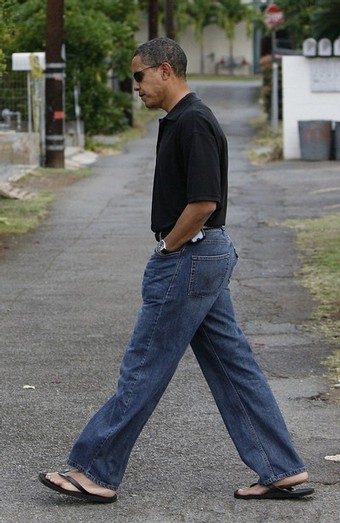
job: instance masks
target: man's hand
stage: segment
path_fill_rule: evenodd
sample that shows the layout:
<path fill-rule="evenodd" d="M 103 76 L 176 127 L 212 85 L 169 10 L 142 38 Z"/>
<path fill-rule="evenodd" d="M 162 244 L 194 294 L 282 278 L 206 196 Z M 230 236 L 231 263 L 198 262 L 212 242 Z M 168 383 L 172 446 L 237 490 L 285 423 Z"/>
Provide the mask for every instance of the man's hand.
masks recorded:
<path fill-rule="evenodd" d="M 187 205 L 171 231 L 165 238 L 167 250 L 172 251 L 179 250 L 183 245 L 189 241 L 196 235 L 206 222 L 210 216 L 216 209 L 217 203 L 213 201 L 198 201 Z"/>

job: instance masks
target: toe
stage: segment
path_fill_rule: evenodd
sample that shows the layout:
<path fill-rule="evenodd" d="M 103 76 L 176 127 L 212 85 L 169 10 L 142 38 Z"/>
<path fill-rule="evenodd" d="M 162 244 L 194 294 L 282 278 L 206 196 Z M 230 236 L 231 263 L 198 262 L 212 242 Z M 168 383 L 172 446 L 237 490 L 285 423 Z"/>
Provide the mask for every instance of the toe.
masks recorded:
<path fill-rule="evenodd" d="M 46 475 L 46 479 L 52 483 L 60 487 L 65 490 L 74 491 L 76 492 L 79 491 L 74 485 L 62 476 L 57 472 L 53 472 L 51 473 L 47 473 Z"/>

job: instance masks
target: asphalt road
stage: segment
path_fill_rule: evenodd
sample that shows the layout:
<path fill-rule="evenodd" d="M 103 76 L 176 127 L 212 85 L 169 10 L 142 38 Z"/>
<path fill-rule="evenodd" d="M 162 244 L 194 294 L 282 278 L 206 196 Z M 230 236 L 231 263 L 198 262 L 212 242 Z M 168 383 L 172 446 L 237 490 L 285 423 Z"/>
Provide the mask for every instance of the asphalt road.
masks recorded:
<path fill-rule="evenodd" d="M 62 465 L 73 441 L 89 417 L 113 393 L 121 356 L 129 337 L 140 300 L 140 284 L 144 266 L 155 244 L 150 229 L 150 203 L 157 123 L 152 124 L 145 138 L 129 143 L 122 155 L 100 157 L 94 167 L 94 175 L 68 188 L 53 206 L 49 219 L 35 231 L 21 238 L 0 259 L 1 366 L 2 416 L 1 461 L 2 465 L 0 521 L 6 523 L 92 522 L 145 523 L 201 523 L 292 522 L 335 523 L 339 514 L 339 463 L 325 460 L 326 455 L 339 454 L 340 406 L 325 400 L 329 387 L 322 362 L 332 349 L 316 334 L 311 334 L 305 326 L 314 305 L 308 293 L 301 285 L 295 273 L 299 266 L 292 230 L 279 225 L 287 218 L 317 217 L 339 209 L 339 164 L 335 162 L 277 162 L 258 167 L 249 165 L 246 154 L 252 132 L 248 122 L 259 115 L 257 101 L 258 83 L 196 82 L 193 86 L 200 96 L 213 108 L 228 136 L 230 148 L 230 201 L 228 215 L 228 229 L 236 244 L 240 258 L 232 285 L 238 320 L 252 342 L 257 359 L 267 374 L 299 451 L 309 466 L 315 494 L 309 501 L 243 501 L 233 499 L 233 491 L 258 479 L 241 462 L 227 434 L 192 353 L 188 350 L 174 378 L 134 449 L 117 503 L 106 506 L 89 505 L 49 491 L 37 481 L 37 472 L 57 469 Z"/>

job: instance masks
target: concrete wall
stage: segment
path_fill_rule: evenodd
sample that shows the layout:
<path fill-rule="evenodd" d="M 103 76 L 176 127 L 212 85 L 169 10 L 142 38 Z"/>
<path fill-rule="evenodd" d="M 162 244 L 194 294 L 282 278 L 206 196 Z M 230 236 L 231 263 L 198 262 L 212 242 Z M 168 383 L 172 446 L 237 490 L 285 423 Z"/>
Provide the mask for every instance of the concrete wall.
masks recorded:
<path fill-rule="evenodd" d="M 0 164 L 14 164 L 35 165 L 39 164 L 39 134 L 34 135 L 27 133 L 20 133 L 13 131 L 0 132 Z"/>
<path fill-rule="evenodd" d="M 301 159 L 298 128 L 298 120 L 325 120 L 340 121 L 340 92 L 311 92 L 311 65 L 313 59 L 309 59 L 302 56 L 285 56 L 283 59 L 283 125 L 284 159 Z"/>
<path fill-rule="evenodd" d="M 34 165 L 38 165 L 40 161 L 39 133 L 31 134 L 23 132 L 7 131 L 0 131 L 0 164 L 11 164 Z M 81 121 L 81 133 L 78 137 L 76 130 L 75 122 L 68 122 L 66 127 L 65 138 L 65 147 L 77 147 L 84 148 L 85 144 L 84 127 Z"/>

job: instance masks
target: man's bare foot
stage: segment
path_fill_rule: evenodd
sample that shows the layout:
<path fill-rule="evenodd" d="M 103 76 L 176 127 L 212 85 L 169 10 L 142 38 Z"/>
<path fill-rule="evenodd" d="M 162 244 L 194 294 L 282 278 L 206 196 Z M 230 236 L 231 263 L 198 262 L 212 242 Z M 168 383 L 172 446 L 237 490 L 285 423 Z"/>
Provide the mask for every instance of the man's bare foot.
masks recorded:
<path fill-rule="evenodd" d="M 88 493 L 99 496 L 106 497 L 111 497 L 116 494 L 114 490 L 108 489 L 101 486 L 93 482 L 88 478 L 81 472 L 76 470 L 73 470 L 66 473 L 69 477 L 74 478 Z M 75 492 L 79 492 L 79 490 L 71 483 L 57 472 L 46 473 L 46 479 L 51 482 L 65 490 Z"/>
<path fill-rule="evenodd" d="M 272 484 L 277 487 L 284 488 L 295 486 L 303 483 L 308 480 L 308 472 L 303 472 L 293 476 L 287 477 Z M 250 487 L 239 489 L 237 492 L 239 496 L 261 495 L 267 493 L 270 489 L 262 484 L 256 484 Z"/>

